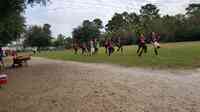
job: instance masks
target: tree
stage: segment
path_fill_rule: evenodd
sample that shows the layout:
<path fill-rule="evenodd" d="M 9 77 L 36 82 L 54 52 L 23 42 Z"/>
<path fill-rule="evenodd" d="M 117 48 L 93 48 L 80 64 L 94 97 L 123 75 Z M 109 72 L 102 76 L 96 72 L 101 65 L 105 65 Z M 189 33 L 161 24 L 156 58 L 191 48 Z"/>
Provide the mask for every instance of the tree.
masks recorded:
<path fill-rule="evenodd" d="M 86 20 L 84 21 L 83 22 L 81 26 L 79 26 L 73 30 L 72 34 L 74 39 L 79 41 L 80 42 L 86 42 L 90 40 L 95 38 L 99 38 L 101 33 L 99 25 L 93 21 Z M 99 21 L 98 19 L 99 23 L 101 20 Z"/>
<path fill-rule="evenodd" d="M 65 37 L 65 48 L 68 49 L 72 48 L 73 44 L 72 46 L 73 40 L 71 37 L 67 37 L 66 39 Z"/>
<path fill-rule="evenodd" d="M 186 13 L 187 15 L 192 16 L 199 16 L 200 10 L 200 4 L 198 4 L 192 3 L 194 4 L 190 4 L 186 9 L 187 12 Z"/>
<path fill-rule="evenodd" d="M 164 37 L 161 39 L 164 41 L 175 41 L 175 35 L 177 27 L 176 24 L 176 18 L 173 16 L 165 15 L 167 16 L 163 16 L 162 20 L 162 24 L 163 24 L 161 29 L 165 30 L 162 32 L 162 33 Z"/>
<path fill-rule="evenodd" d="M 155 5 L 151 4 L 147 4 L 143 6 L 142 6 L 140 10 L 141 16 L 143 16 L 147 17 L 152 20 L 153 18 L 157 18 L 159 15 L 159 10 Z"/>
<path fill-rule="evenodd" d="M 98 27 L 96 28 L 102 29 L 103 28 L 103 24 L 102 20 L 101 20 L 98 18 L 97 18 L 93 20 L 93 23 L 96 23 L 94 24 Z"/>
<path fill-rule="evenodd" d="M 42 3 L 44 5 L 46 5 L 48 1 L 49 2 L 51 0 L 27 0 L 25 1 L 29 4 L 39 3 L 37 4 Z"/>
<path fill-rule="evenodd" d="M 140 35 L 141 32 L 142 34 L 143 30 L 142 25 L 140 20 L 140 16 L 138 14 L 134 13 L 135 12 L 128 14 L 130 13 L 124 12 L 123 11 L 122 15 L 125 21 L 125 25 L 123 29 L 126 31 L 124 32 L 126 32 L 130 35 L 131 34 L 132 35 L 136 35 L 134 36 L 139 35 Z"/>
<path fill-rule="evenodd" d="M 25 27 L 24 22 L 25 24 L 24 18 L 22 14 L 23 13 L 25 9 L 28 4 L 40 3 L 44 4 L 48 2 L 50 0 L 0 0 L 0 45 L 5 45 L 15 40 L 20 37 L 20 36 L 23 32 Z"/>
<path fill-rule="evenodd" d="M 125 27 L 125 21 L 122 15 L 123 14 L 115 13 L 111 20 L 109 20 L 107 25 L 106 26 L 106 30 L 111 32 L 115 32 L 120 30 L 123 29 L 124 25 Z"/>
<path fill-rule="evenodd" d="M 135 37 L 140 34 L 140 33 L 144 31 L 143 30 L 140 20 L 140 16 L 137 14 L 133 12 L 133 13 L 124 12 L 122 13 L 118 13 L 114 14 L 114 15 L 111 20 L 109 20 L 108 24 L 106 26 L 106 31 L 110 33 L 105 33 L 106 35 L 109 34 L 111 38 L 119 39 L 118 38 L 120 37 L 122 41 L 123 39 L 123 44 L 130 44 L 135 43 L 136 39 Z"/>
<path fill-rule="evenodd" d="M 60 34 L 59 34 L 54 42 L 54 46 L 57 47 L 64 47 L 66 43 L 65 39 L 66 39 L 64 35 Z"/>
<path fill-rule="evenodd" d="M 188 16 L 190 24 L 194 25 L 197 26 L 195 25 L 200 25 L 200 20 L 199 22 L 200 18 L 200 4 L 190 4 L 186 9 L 187 12 L 186 13 L 187 17 Z"/>
<path fill-rule="evenodd" d="M 45 27 L 46 27 L 45 25 L 42 27 L 36 25 L 34 26 L 29 27 L 27 31 L 26 32 L 25 39 L 25 43 L 24 43 L 26 46 L 37 47 L 40 49 L 40 48 L 47 47 L 51 45 L 51 41 L 52 37 L 47 33 L 49 32 L 46 32 Z"/>
<path fill-rule="evenodd" d="M 200 20 L 199 22 L 200 18 L 200 4 L 198 3 L 194 3 L 190 4 L 186 9 L 186 12 L 184 26 L 184 31 L 182 31 L 184 33 L 179 33 L 181 32 L 180 30 L 177 34 L 178 37 L 180 37 L 179 40 L 185 40 L 183 41 L 194 40 L 200 40 Z"/>
<path fill-rule="evenodd" d="M 39 4 L 40 3 L 44 4 L 44 5 L 50 0 L 0 0 L 0 10 L 1 8 L 0 13 L 1 20 L 2 19 L 8 18 L 7 17 L 17 13 L 18 14 L 24 11 L 26 7 L 26 5 L 30 4 L 33 5 L 35 3 Z"/>
<path fill-rule="evenodd" d="M 144 33 L 148 33 L 152 32 L 152 24 L 154 20 L 160 17 L 159 14 L 159 10 L 155 5 L 151 4 L 147 4 L 143 6 L 142 6 L 140 10 L 140 15 L 141 13 L 140 18 L 142 26 L 144 29 Z"/>
<path fill-rule="evenodd" d="M 14 39 L 20 38 L 20 35 L 25 31 L 25 27 L 24 23 L 25 21 L 24 17 L 17 14 L 12 14 L 14 15 L 10 16 L 6 19 L 2 21 L 0 21 L 0 45 L 4 46 L 5 45 L 10 42 L 16 40 Z"/>

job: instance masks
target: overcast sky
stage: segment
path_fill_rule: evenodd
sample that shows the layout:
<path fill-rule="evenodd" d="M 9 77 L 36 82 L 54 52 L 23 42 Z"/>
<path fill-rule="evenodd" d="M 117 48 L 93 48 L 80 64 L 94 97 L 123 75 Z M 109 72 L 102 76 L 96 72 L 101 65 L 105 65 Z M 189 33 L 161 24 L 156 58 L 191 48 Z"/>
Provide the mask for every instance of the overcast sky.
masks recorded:
<path fill-rule="evenodd" d="M 27 25 L 36 25 L 34 24 L 41 25 L 47 23 L 51 24 L 52 28 L 51 28 L 53 36 L 55 36 L 60 33 L 65 35 L 66 36 L 71 36 L 71 33 L 73 29 L 74 28 L 81 24 L 82 21 L 86 19 L 90 19 L 91 20 L 95 18 L 99 18 L 104 21 L 104 26 L 111 17 L 112 17 L 115 12 L 124 12 L 122 11 L 134 12 L 138 13 L 141 6 L 146 4 L 148 3 L 152 3 L 158 6 L 159 9 L 161 14 L 166 14 L 173 15 L 179 13 L 185 13 L 185 9 L 188 5 L 188 4 L 196 2 L 200 3 L 200 0 L 51 0 L 51 3 L 50 3 L 45 7 L 38 5 L 32 8 L 30 7 L 26 10 L 26 14 L 25 15 L 27 19 L 26 18 Z"/>

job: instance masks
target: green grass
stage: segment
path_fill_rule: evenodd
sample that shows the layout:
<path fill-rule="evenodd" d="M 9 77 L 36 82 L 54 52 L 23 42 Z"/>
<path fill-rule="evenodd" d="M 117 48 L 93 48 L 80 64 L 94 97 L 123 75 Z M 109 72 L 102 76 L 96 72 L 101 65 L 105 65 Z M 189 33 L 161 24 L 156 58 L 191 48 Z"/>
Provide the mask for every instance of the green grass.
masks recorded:
<path fill-rule="evenodd" d="M 179 43 L 161 44 L 161 49 L 159 49 L 159 56 L 155 56 L 153 50 L 152 45 L 148 45 L 148 52 L 141 57 L 138 57 L 136 53 L 137 47 L 138 46 L 126 46 L 124 49 L 124 54 L 119 53 L 121 52 L 116 52 L 111 56 L 110 57 L 105 54 L 105 51 L 102 47 L 97 55 L 91 56 L 83 56 L 79 54 L 78 55 L 74 55 L 73 51 L 69 50 L 63 51 L 43 52 L 39 54 L 35 55 L 35 56 L 47 58 L 51 59 L 77 61 L 81 62 L 98 63 L 105 63 L 114 64 L 132 67 L 136 67 L 165 68 L 181 68 L 185 69 L 196 68 L 200 67 L 200 42 L 186 42 L 184 43 L 183 42 Z"/>

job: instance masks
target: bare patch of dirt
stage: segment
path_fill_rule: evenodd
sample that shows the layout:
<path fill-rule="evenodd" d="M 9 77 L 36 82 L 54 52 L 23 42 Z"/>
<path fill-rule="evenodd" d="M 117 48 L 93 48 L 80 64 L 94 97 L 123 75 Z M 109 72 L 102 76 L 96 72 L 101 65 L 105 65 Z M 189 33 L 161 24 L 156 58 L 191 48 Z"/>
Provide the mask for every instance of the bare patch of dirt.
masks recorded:
<path fill-rule="evenodd" d="M 39 58 L 35 58 L 30 62 L 30 66 L 10 70 L 6 71 L 9 77 L 9 83 L 4 87 L 0 89 L 0 112 L 73 112 L 200 112 L 200 70 L 177 71 L 173 70 L 156 70 L 137 68 L 128 68 L 102 64 L 89 64 L 73 62 L 67 62 L 57 61 Z"/>

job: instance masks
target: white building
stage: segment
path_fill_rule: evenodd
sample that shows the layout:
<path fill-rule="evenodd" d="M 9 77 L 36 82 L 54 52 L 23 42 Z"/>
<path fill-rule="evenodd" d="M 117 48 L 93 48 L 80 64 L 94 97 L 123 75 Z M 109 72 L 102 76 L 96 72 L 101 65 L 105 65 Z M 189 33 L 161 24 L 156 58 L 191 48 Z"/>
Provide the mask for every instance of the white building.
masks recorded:
<path fill-rule="evenodd" d="M 5 47 L 3 47 L 3 50 L 23 50 L 23 45 L 24 39 L 23 38 L 19 38 L 21 39 L 17 39 L 16 41 L 11 42 L 11 44 L 9 44 Z"/>

